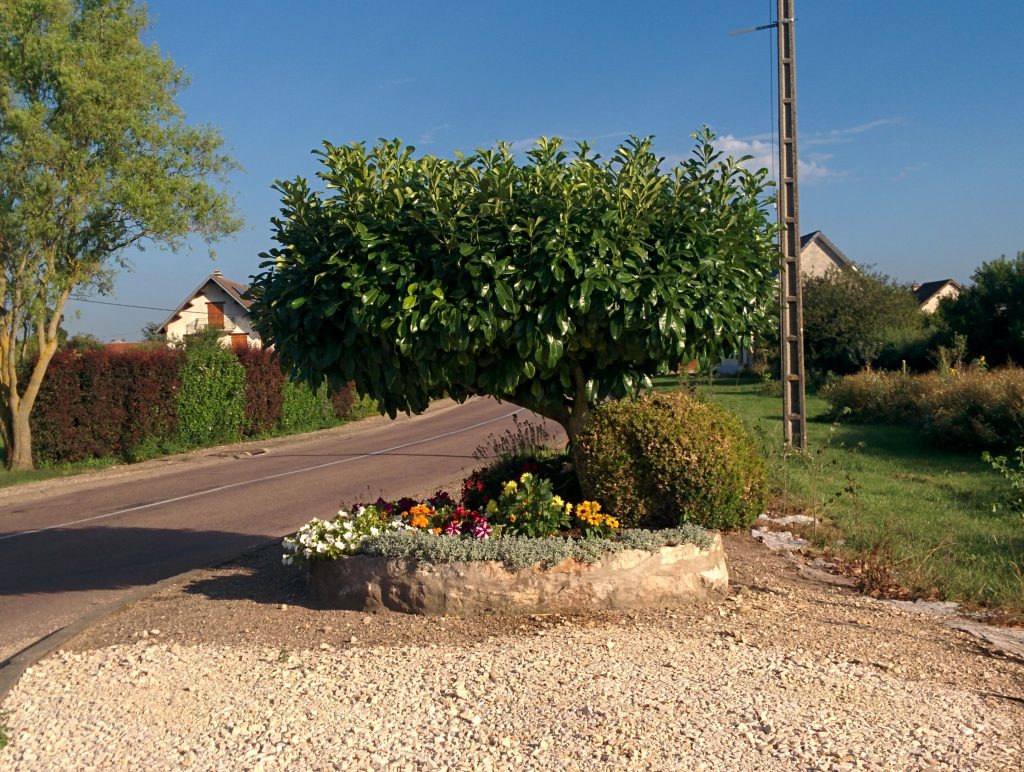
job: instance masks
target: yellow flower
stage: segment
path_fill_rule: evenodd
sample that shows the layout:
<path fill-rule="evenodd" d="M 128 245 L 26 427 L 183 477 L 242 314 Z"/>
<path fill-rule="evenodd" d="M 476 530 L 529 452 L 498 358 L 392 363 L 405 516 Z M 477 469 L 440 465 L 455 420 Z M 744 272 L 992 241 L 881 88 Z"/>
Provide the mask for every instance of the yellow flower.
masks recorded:
<path fill-rule="evenodd" d="M 565 502 L 560 496 L 556 495 L 552 498 L 552 505 L 559 509 L 563 508 Z"/>
<path fill-rule="evenodd" d="M 564 510 L 567 515 L 571 514 L 573 510 L 573 504 L 569 503 L 565 503 Z"/>
<path fill-rule="evenodd" d="M 498 510 L 498 506 L 496 501 L 492 499 L 487 503 L 486 508 L 486 512 L 491 515 L 495 514 Z"/>
<path fill-rule="evenodd" d="M 511 514 L 510 516 L 509 514 L 509 521 L 514 523 L 517 519 L 517 517 L 515 514 Z"/>
<path fill-rule="evenodd" d="M 532 474 L 528 472 L 524 472 L 520 478 L 520 482 L 525 483 L 532 479 Z"/>
<path fill-rule="evenodd" d="M 507 481 L 503 487 L 502 493 L 505 495 L 512 495 L 517 491 L 518 487 L 517 483 L 513 479 L 513 481 Z"/>

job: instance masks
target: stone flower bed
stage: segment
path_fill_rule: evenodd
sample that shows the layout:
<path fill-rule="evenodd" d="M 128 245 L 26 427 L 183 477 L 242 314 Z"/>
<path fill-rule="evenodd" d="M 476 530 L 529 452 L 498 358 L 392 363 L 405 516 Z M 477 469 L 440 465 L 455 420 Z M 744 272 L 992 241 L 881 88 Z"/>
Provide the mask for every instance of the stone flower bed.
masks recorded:
<path fill-rule="evenodd" d="M 728 576 L 720 537 L 694 525 L 655 531 L 619 528 L 618 520 L 601 512 L 599 502 L 566 503 L 552 493 L 549 481 L 525 473 L 516 481 L 507 482 L 498 498 L 490 500 L 483 511 L 468 509 L 442 491 L 423 503 L 410 500 L 359 505 L 329 521 L 315 519 L 284 541 L 286 565 L 297 561 L 308 565 L 312 600 L 327 607 L 371 611 L 387 609 L 416 614 L 463 615 L 486 613 L 538 613 L 666 606 L 700 598 L 727 588 Z"/>

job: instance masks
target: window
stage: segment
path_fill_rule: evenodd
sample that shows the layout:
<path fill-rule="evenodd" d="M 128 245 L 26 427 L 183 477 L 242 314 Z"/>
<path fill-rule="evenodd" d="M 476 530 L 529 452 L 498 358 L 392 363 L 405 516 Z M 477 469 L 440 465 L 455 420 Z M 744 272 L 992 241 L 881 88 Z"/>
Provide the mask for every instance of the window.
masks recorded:
<path fill-rule="evenodd" d="M 224 302 L 211 302 L 207 304 L 208 319 L 207 324 L 208 328 L 219 329 L 224 329 Z"/>

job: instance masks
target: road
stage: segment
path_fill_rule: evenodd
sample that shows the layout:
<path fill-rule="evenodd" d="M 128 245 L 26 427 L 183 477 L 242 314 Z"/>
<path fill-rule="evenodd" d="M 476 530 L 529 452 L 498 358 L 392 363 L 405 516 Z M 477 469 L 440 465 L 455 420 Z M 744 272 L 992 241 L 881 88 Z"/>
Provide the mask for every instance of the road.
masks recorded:
<path fill-rule="evenodd" d="M 34 493 L 7 493 L 0 501 L 0 662 L 40 638 L 138 588 L 184 572 L 231 559 L 250 548 L 293 532 L 313 516 L 332 516 L 342 504 L 420 493 L 459 477 L 474 465 L 473 450 L 491 434 L 500 434 L 510 425 L 515 406 L 478 398 L 458 407 L 446 402 L 419 417 L 372 421 L 304 438 L 267 443 L 265 453 L 240 457 L 223 449 L 122 476 L 71 478 Z"/>

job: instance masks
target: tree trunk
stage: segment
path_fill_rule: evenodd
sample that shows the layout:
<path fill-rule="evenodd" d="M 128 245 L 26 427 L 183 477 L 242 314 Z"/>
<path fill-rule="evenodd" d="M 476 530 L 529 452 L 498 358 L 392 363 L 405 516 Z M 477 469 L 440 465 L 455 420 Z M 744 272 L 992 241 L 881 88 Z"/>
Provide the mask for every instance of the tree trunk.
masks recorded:
<path fill-rule="evenodd" d="M 34 468 L 32 452 L 31 434 L 28 410 L 11 411 L 7 418 L 9 429 L 9 444 L 6 450 L 6 464 L 8 469 L 12 471 L 29 471 Z"/>

